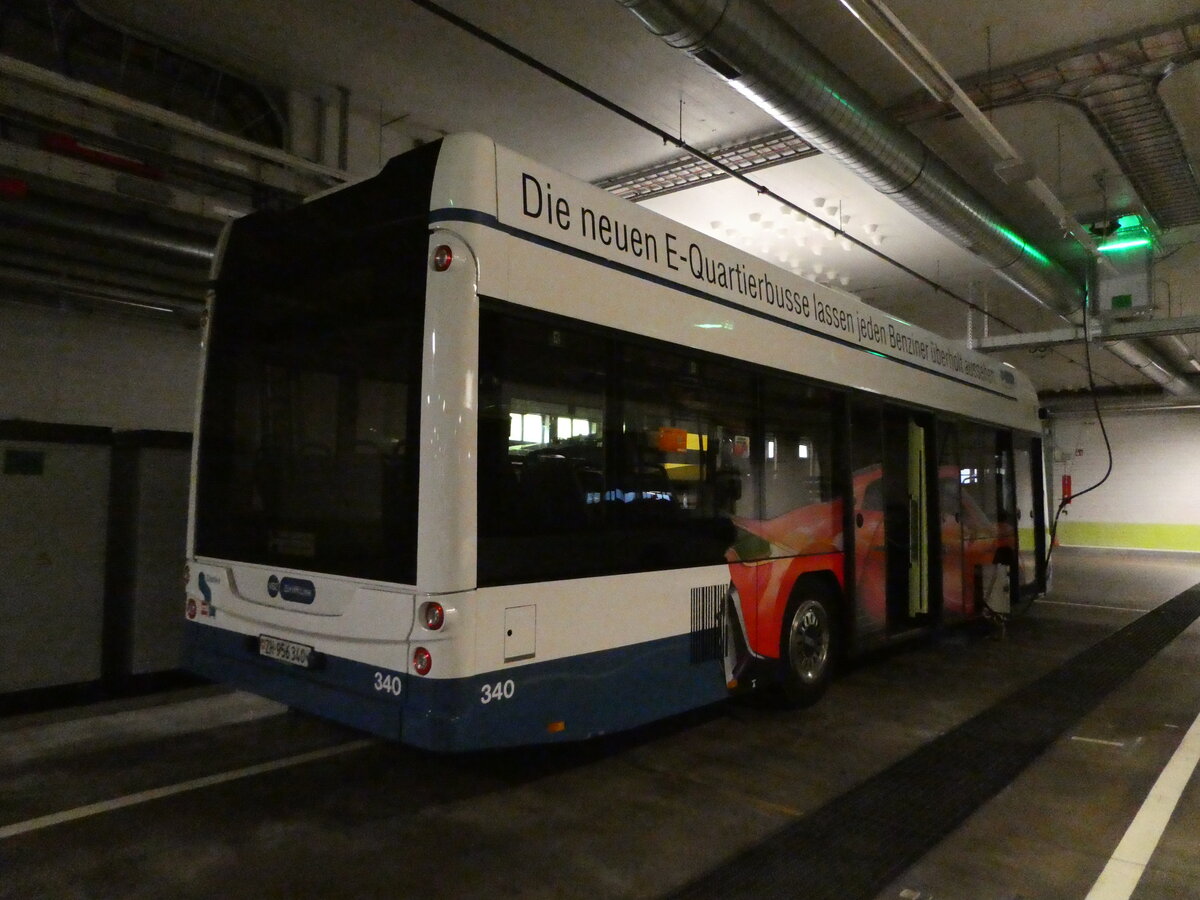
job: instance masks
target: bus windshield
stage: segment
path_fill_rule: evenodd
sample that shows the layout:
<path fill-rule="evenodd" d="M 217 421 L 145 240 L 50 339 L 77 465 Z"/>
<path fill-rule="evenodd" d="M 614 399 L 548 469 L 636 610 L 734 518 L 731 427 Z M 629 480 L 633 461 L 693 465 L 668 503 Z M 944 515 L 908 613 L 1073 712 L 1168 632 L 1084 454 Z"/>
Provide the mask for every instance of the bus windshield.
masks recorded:
<path fill-rule="evenodd" d="M 415 583 L 418 424 L 427 214 L 347 227 L 344 202 L 324 228 L 316 208 L 297 227 L 295 219 L 268 214 L 241 221 L 231 230 L 215 292 L 202 405 L 198 465 L 195 548 L 198 555 L 394 582 Z"/>

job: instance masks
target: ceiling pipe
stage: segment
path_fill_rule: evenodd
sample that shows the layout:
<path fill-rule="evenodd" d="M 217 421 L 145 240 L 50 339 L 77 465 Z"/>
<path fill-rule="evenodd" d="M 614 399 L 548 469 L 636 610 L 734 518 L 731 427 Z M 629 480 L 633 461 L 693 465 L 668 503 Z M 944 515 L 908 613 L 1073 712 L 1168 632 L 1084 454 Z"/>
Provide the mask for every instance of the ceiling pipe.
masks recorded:
<path fill-rule="evenodd" d="M 107 89 L 75 80 L 0 53 L 0 73 L 18 83 L 24 82 L 53 93 L 78 100 L 101 109 L 164 129 L 170 133 L 184 135 L 264 161 L 307 176 L 314 176 L 326 185 L 337 185 L 347 180 L 347 173 L 300 157 L 291 153 L 224 132 L 188 117 Z"/>
<path fill-rule="evenodd" d="M 204 308 L 202 301 L 176 296 L 168 296 L 100 285 L 93 282 L 0 266 L 0 285 L 59 299 L 68 299 L 111 306 L 115 304 L 145 312 L 175 315 L 190 323 L 198 322 Z"/>
<path fill-rule="evenodd" d="M 918 138 L 892 123 L 865 90 L 855 84 L 761 0 L 617 0 L 670 46 L 684 51 L 729 82 L 731 86 L 819 150 L 839 160 L 854 173 L 951 240 L 983 259 L 1002 277 L 1039 304 L 1068 321 L 1078 320 L 1085 294 L 1078 280 L 1019 236 L 977 191 L 933 154 Z M 1148 360 L 1138 370 L 1171 392 L 1196 392 L 1188 382 L 1164 369 L 1127 341 L 1108 346 L 1123 359 Z"/>
<path fill-rule="evenodd" d="M 201 236 L 133 223 L 120 217 L 101 214 L 81 207 L 27 198 L 14 200 L 0 198 L 0 218 L 52 229 L 72 234 L 79 234 L 106 242 L 114 242 L 203 265 L 210 264 L 214 256 L 217 239 L 215 235 L 207 241 Z"/>
<path fill-rule="evenodd" d="M 1176 396 L 1192 396 L 1198 393 L 1195 387 L 1181 376 L 1171 371 L 1167 367 L 1131 342 L 1121 341 L 1106 345 L 1110 351 L 1150 380 L 1161 386 L 1166 391 Z"/>
<path fill-rule="evenodd" d="M 1200 363 L 1195 352 L 1177 334 L 1160 337 L 1149 338 L 1148 343 L 1165 358 L 1170 361 L 1179 369 L 1185 371 L 1200 372 Z"/>
<path fill-rule="evenodd" d="M 195 279 L 179 280 L 146 271 L 134 271 L 124 265 L 110 265 L 80 258 L 64 253 L 46 253 L 14 246 L 4 242 L 4 236 L 0 233 L 0 267 L 10 270 L 18 270 L 68 278 L 91 284 L 98 290 L 113 288 L 140 292 L 150 296 L 177 297 L 203 304 L 207 282 L 200 274 L 203 270 L 197 269 Z M 138 257 L 144 264 L 145 255 Z"/>
<path fill-rule="evenodd" d="M 997 156 L 992 169 L 1007 184 L 1021 183 L 1038 199 L 1064 231 L 1070 233 L 1081 246 L 1088 251 L 1100 266 L 1116 274 L 1116 269 L 1100 251 L 1093 235 L 1069 212 L 1058 198 L 935 57 L 901 21 L 883 0 L 841 0 L 841 2 L 871 33 L 922 85 L 936 100 L 953 106 L 970 126 L 988 145 Z"/>
<path fill-rule="evenodd" d="M 1165 397 L 1161 394 L 1134 396 L 1126 395 L 1100 395 L 1097 399 L 1103 413 L 1122 413 L 1190 410 L 1200 410 L 1200 404 L 1196 397 Z M 1057 395 L 1044 398 L 1042 403 L 1051 418 L 1070 416 L 1083 416 L 1094 417 L 1096 404 L 1092 397 L 1081 396 L 1077 395 Z"/>
<path fill-rule="evenodd" d="M 978 255 L 1020 290 L 1058 315 L 1070 315 L 1079 311 L 1083 296 L 1081 284 L 1064 269 L 1027 243 L 990 208 L 990 204 L 913 135 L 893 125 L 875 101 L 805 40 L 784 19 L 759 0 L 618 0 L 670 46 L 683 50 L 729 81 L 732 86 L 796 133 L 951 240 Z"/>

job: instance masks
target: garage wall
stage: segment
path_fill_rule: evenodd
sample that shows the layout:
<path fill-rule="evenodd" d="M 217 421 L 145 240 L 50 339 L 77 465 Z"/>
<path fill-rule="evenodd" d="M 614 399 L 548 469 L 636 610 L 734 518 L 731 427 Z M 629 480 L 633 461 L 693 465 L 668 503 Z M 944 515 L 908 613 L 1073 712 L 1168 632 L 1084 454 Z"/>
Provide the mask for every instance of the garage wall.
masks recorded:
<path fill-rule="evenodd" d="M 1135 548 L 1200 552 L 1200 409 L 1179 411 L 1107 414 L 1104 420 L 1113 446 L 1114 464 L 1112 475 L 1102 487 L 1070 504 L 1060 520 L 1058 535 L 1060 544 L 1068 546 Z M 1075 493 L 1103 477 L 1107 459 L 1099 425 L 1094 415 L 1061 417 L 1052 420 L 1053 481 L 1050 492 L 1056 505 L 1060 496 L 1062 474 L 1070 475 Z"/>
<path fill-rule="evenodd" d="M 117 430 L 143 430 L 192 431 L 200 352 L 200 333 L 141 319 L 0 302 L 0 419 L 23 419 L 53 423 L 107 427 Z"/>
<path fill-rule="evenodd" d="M 200 332 L 140 318 L 0 301 L 0 528 L 10 539 L 0 542 L 0 619 L 7 623 L 5 647 L 0 652 L 0 712 L 52 700 L 64 691 L 120 690 L 179 667 L 184 598 L 180 570 L 184 555 L 191 436 L 199 362 Z"/>
<path fill-rule="evenodd" d="M 355 98 L 350 98 L 346 113 L 346 170 L 356 176 L 374 175 L 390 158 L 412 149 L 420 143 L 436 140 L 445 132 L 422 125 L 409 117 L 386 113 L 380 106 L 364 106 Z M 328 90 L 292 90 L 288 96 L 289 150 L 297 156 L 335 168 L 339 167 L 339 135 L 342 127 L 340 101 L 336 91 Z"/>
<path fill-rule="evenodd" d="M 1152 271 L 1152 289 L 1157 318 L 1187 314 L 1183 304 L 1200 291 L 1200 243 L 1190 243 L 1172 251 L 1167 258 L 1155 262 Z M 1200 349 L 1200 334 L 1186 334 L 1181 338 L 1194 352 Z"/>
<path fill-rule="evenodd" d="M 109 432 L 105 429 L 61 428 L 18 437 L 0 425 L 0 528 L 5 536 L 0 542 L 0 608 L 3 642 L 0 651 L 0 695 L 61 685 L 96 681 L 102 676 L 105 611 L 105 569 L 108 522 L 110 471 Z"/>

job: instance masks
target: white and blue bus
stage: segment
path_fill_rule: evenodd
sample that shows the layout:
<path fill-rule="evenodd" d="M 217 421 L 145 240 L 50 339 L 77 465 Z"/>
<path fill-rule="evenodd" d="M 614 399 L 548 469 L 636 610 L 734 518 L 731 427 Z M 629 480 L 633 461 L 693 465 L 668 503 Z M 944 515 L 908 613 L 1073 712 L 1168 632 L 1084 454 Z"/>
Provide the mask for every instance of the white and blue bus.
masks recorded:
<path fill-rule="evenodd" d="M 375 176 L 287 211 L 255 213 L 233 223 L 222 237 L 207 327 L 188 542 L 186 664 L 201 674 L 370 732 L 426 748 L 458 750 L 578 739 L 627 728 L 759 688 L 801 705 L 819 697 L 837 659 L 1034 595 L 1046 584 L 1040 429 L 1035 393 L 1019 372 L 958 345 L 473 135 L 456 135 L 400 155 Z"/>

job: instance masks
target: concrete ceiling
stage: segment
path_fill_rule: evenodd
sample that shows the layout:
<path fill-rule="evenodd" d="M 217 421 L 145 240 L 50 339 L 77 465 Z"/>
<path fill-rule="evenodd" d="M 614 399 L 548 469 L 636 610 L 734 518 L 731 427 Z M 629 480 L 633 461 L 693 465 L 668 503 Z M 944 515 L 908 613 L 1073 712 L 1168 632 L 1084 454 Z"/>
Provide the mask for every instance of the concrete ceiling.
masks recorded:
<path fill-rule="evenodd" d="M 87 0 L 81 5 L 97 17 L 168 43 L 268 84 L 319 92 L 346 87 L 354 107 L 379 123 L 379 148 L 389 128 L 420 137 L 472 129 L 585 180 L 596 180 L 678 157 L 663 141 L 407 1 L 397 0 L 249 2 L 242 0 L 179 0 L 165 5 L 133 0 Z M 706 149 L 778 130 L 780 125 L 707 69 L 652 36 L 614 0 L 440 0 L 443 7 L 682 139 Z M 1113 38 L 1149 33 L 1184 20 L 1200 23 L 1200 0 L 1053 0 L 1033 5 L 1013 0 L 966 0 L 932 5 L 925 0 L 893 0 L 889 6 L 953 76 L 965 85 L 1038 59 L 1052 63 Z M 893 314 L 951 336 L 983 333 L 981 317 L 969 324 L 966 307 L 862 251 L 821 244 L 790 218 L 787 233 L 768 237 L 751 229 L 749 214 L 786 219 L 748 187 L 724 179 L 645 201 L 655 209 L 780 261 L 780 253 L 799 271 L 828 278 Z M 880 250 L 1028 332 L 1063 324 L 989 272 L 988 267 L 849 174 L 830 158 L 817 156 L 758 171 L 752 176 L 795 203 L 823 216 L 836 203 L 835 221 L 860 238 L 881 237 Z M 1085 222 L 1142 208 L 1142 202 L 1097 128 L 1078 102 L 1032 97 L 991 110 L 991 120 L 1073 213 Z M 911 110 L 927 100 L 916 81 L 837 0 L 771 0 L 778 12 L 886 108 Z M 955 116 L 913 116 L 909 127 L 996 205 L 1027 238 L 1069 265 L 1083 255 L 1022 185 L 1006 186 L 992 173 L 992 158 L 982 140 Z M 1193 226 L 1160 234 L 1162 250 L 1154 271 L 1156 317 L 1200 314 L 1200 228 Z M 1200 63 L 1173 66 L 1157 89 L 1194 164 L 1200 157 Z M 1080 348 L 1006 354 L 1046 391 L 1077 390 L 1088 383 Z M 1134 388 L 1154 387 L 1131 366 L 1104 352 L 1093 354 L 1100 386 Z M 1198 336 L 1183 337 L 1194 353 Z"/>

